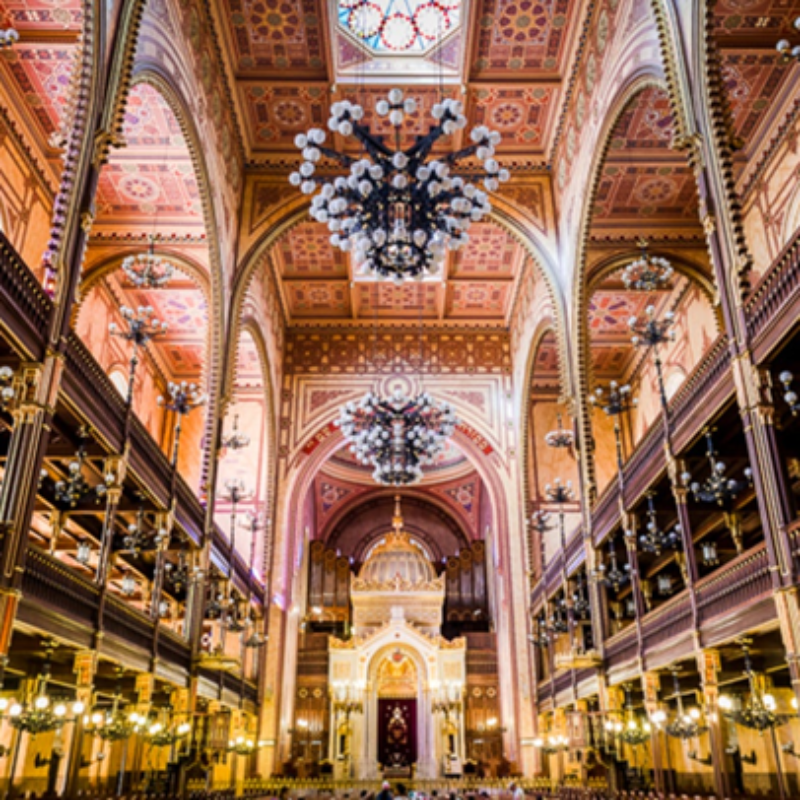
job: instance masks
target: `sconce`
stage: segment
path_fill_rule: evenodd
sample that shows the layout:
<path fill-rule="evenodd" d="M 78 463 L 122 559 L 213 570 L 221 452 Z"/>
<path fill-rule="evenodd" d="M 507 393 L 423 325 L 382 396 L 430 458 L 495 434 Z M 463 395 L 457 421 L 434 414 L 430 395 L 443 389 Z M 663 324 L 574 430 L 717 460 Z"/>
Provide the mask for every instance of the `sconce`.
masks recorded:
<path fill-rule="evenodd" d="M 800 759 L 800 752 L 796 751 L 794 743 L 791 741 L 786 743 L 781 746 L 781 750 L 788 755 Z"/>
<path fill-rule="evenodd" d="M 690 751 L 688 754 L 688 758 L 693 761 L 697 763 L 701 764 L 705 766 L 711 766 L 713 762 L 712 757 L 710 753 L 704 757 L 699 756 L 695 751 Z"/>

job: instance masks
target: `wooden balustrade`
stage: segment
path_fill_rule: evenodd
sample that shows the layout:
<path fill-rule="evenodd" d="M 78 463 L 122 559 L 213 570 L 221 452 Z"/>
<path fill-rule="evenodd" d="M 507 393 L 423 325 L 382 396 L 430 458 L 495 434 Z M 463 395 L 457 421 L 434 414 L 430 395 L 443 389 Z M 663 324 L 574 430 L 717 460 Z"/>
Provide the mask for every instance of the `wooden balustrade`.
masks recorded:
<path fill-rule="evenodd" d="M 793 566 L 795 581 L 800 580 L 800 518 L 787 525 L 787 533 Z"/>
<path fill-rule="evenodd" d="M 48 328 L 53 306 L 36 277 L 28 268 L 5 236 L 0 231 L 0 306 L 2 310 L 0 317 L 0 326 L 8 335 L 8 340 L 17 345 L 19 354 L 23 359 L 40 361 L 44 359 L 48 333 Z"/>
<path fill-rule="evenodd" d="M 698 598 L 698 609 L 701 627 L 709 627 L 721 617 L 738 617 L 743 608 L 748 607 L 753 608 L 758 601 L 770 598 L 773 591 L 766 545 L 762 543 L 743 554 L 699 582 L 696 589 Z"/>
<path fill-rule="evenodd" d="M 797 321 L 800 309 L 800 235 L 797 235 L 784 249 L 751 292 L 745 303 L 745 319 L 753 353 L 758 364 L 784 337 Z"/>
<path fill-rule="evenodd" d="M 595 543 L 599 543 L 605 540 L 619 520 L 619 484 L 615 478 L 606 488 L 592 510 L 592 538 Z"/>
<path fill-rule="evenodd" d="M 637 658 L 639 647 L 636 626 L 632 624 L 625 629 L 611 637 L 606 641 L 604 651 L 606 667 L 610 670 L 631 662 Z"/>

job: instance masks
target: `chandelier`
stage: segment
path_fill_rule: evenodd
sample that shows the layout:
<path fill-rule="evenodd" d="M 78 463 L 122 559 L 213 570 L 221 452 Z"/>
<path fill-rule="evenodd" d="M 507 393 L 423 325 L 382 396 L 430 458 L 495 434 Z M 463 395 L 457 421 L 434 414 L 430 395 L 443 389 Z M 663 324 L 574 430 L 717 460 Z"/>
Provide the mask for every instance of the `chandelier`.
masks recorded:
<path fill-rule="evenodd" d="M 16 398 L 17 390 L 14 384 L 15 373 L 10 367 L 3 365 L 0 369 L 0 407 L 4 410 L 8 410 Z"/>
<path fill-rule="evenodd" d="M 545 443 L 552 448 L 561 449 L 568 448 L 572 446 L 574 442 L 574 436 L 573 431 L 565 427 L 562 422 L 562 416 L 559 410 L 557 413 L 557 428 L 549 432 L 545 435 Z"/>
<path fill-rule="evenodd" d="M 549 735 L 546 739 L 541 737 L 534 739 L 533 743 L 536 748 L 546 755 L 550 755 L 568 751 L 570 749 L 569 738 L 564 735 Z"/>
<path fill-rule="evenodd" d="M 52 732 L 62 727 L 65 723 L 74 721 L 84 710 L 84 704 L 79 700 L 68 705 L 62 701 L 57 701 L 49 696 L 47 690 L 51 675 L 51 657 L 56 643 L 46 642 L 45 647 L 46 655 L 42 671 L 36 681 L 34 688 L 29 697 L 22 702 L 3 699 L 6 706 L 9 719 L 13 727 L 34 737 L 38 734 Z"/>
<path fill-rule="evenodd" d="M 797 416 L 800 411 L 800 402 L 797 393 L 792 389 L 792 385 L 794 377 L 792 373 L 788 371 L 782 371 L 779 376 L 779 379 L 783 385 L 785 390 L 783 396 L 784 400 L 788 405 L 793 416 Z"/>
<path fill-rule="evenodd" d="M 126 551 L 130 551 L 135 556 L 139 556 L 144 550 L 152 548 L 158 549 L 169 540 L 169 533 L 164 527 L 156 530 L 148 530 L 145 521 L 145 512 L 144 507 L 140 505 L 136 515 L 136 520 L 128 525 L 126 533 L 123 538 L 123 546 Z"/>
<path fill-rule="evenodd" d="M 684 708 L 677 669 L 673 669 L 673 682 L 677 708 L 677 713 L 675 719 L 665 726 L 665 732 L 671 737 L 686 740 L 700 736 L 708 730 L 707 726 L 700 724 L 701 712 L 699 708 L 693 707 L 687 713 Z M 660 711 L 652 718 L 655 723 L 666 721 L 666 712 Z"/>
<path fill-rule="evenodd" d="M 136 712 L 127 713 L 120 705 L 122 695 L 118 686 L 111 708 L 106 710 L 98 709 L 90 716 L 89 724 L 85 724 L 84 730 L 88 733 L 108 742 L 124 741 L 142 729 L 146 722 L 146 718 Z"/>
<path fill-rule="evenodd" d="M 66 479 L 62 479 L 55 482 L 54 487 L 55 500 L 64 507 L 74 508 L 81 499 L 91 494 L 95 495 L 96 502 L 100 502 L 107 494 L 108 485 L 113 484 L 116 478 L 111 474 L 105 476 L 105 482 L 101 482 L 93 487 L 88 483 L 83 474 L 83 470 L 87 457 L 86 440 L 87 436 L 83 430 L 79 433 L 80 443 L 74 458 L 69 464 L 67 469 L 68 473 Z"/>
<path fill-rule="evenodd" d="M 136 369 L 139 363 L 138 351 L 150 341 L 165 335 L 168 329 L 168 323 L 154 317 L 154 309 L 149 306 L 140 306 L 135 310 L 126 306 L 121 306 L 120 312 L 127 330 L 120 330 L 118 325 L 113 322 L 109 324 L 109 333 L 133 344 L 129 364 L 128 387 L 126 402 L 130 405 L 133 399 L 133 392 Z"/>
<path fill-rule="evenodd" d="M 749 642 L 743 641 L 741 645 L 745 661 L 745 673 L 748 679 L 750 690 L 749 698 L 743 707 L 735 710 L 732 698 L 725 695 L 719 697 L 719 705 L 726 718 L 742 726 L 760 733 L 785 725 L 796 716 L 795 714 L 777 713 L 777 706 L 774 696 L 763 691 L 759 685 L 758 678 L 753 669 L 750 653 Z"/>
<path fill-rule="evenodd" d="M 620 420 L 623 415 L 638 406 L 638 399 L 632 396 L 630 385 L 625 384 L 621 386 L 615 381 L 611 381 L 607 389 L 598 386 L 594 393 L 589 396 L 589 401 L 592 406 L 601 408 L 607 417 L 612 418 L 616 449 L 618 472 L 621 476 L 623 465 L 623 458 L 622 435 Z"/>
<path fill-rule="evenodd" d="M 346 441 L 350 442 L 350 450 L 362 463 L 374 466 L 373 479 L 381 485 L 398 486 L 414 484 L 422 478 L 422 466 L 432 464 L 435 458 L 444 451 L 447 439 L 453 434 L 458 420 L 449 404 L 445 402 L 436 403 L 426 392 L 414 398 L 408 397 L 398 388 L 389 399 L 383 399 L 369 391 L 358 403 L 349 402 L 343 407 L 335 424 L 340 427 Z"/>
<path fill-rule="evenodd" d="M 745 487 L 752 486 L 752 470 L 748 466 L 742 471 L 746 480 L 742 481 L 726 477 L 727 465 L 721 461 L 714 447 L 711 430 L 705 430 L 707 446 L 706 456 L 710 464 L 711 474 L 702 484 L 692 481 L 690 472 L 682 472 L 681 477 L 683 484 L 689 488 L 697 501 L 705 503 L 715 503 L 721 507 L 729 505 Z"/>
<path fill-rule="evenodd" d="M 146 253 L 139 253 L 128 257 L 123 260 L 121 267 L 128 278 L 137 288 L 151 289 L 160 288 L 167 284 L 174 274 L 175 268 L 173 264 L 163 257 L 156 256 L 154 252 L 155 244 L 155 237 L 151 236 L 149 248 Z"/>
<path fill-rule="evenodd" d="M 550 644 L 550 635 L 548 629 L 546 616 L 542 614 L 534 620 L 534 632 L 528 635 L 529 640 L 533 646 L 543 649 Z"/>
<path fill-rule="evenodd" d="M 314 195 L 309 212 L 314 219 L 329 226 L 331 244 L 345 252 L 352 252 L 359 272 L 392 279 L 398 284 L 407 278 L 419 278 L 439 272 L 448 250 L 456 251 L 469 240 L 468 228 L 492 211 L 487 192 L 496 191 L 511 176 L 493 157 L 502 136 L 482 125 L 470 131 L 471 144 L 441 160 L 428 160 L 437 141 L 466 127 L 462 102 L 448 98 L 434 105 L 431 112 L 436 124 L 405 151 L 400 148 L 400 129 L 406 115 L 417 112 L 417 100 L 405 98 L 402 89 L 393 88 L 386 99 L 376 102 L 376 114 L 387 118 L 394 131 L 393 148 L 362 123 L 364 108 L 347 100 L 332 104 L 328 128 L 344 138 L 355 137 L 366 156 L 358 159 L 324 146 L 327 133 L 316 127 L 294 140 L 304 159 L 298 170 L 290 175 L 289 182 L 306 195 Z M 482 188 L 451 171 L 458 161 L 474 155 L 483 164 Z M 319 161 L 324 158 L 334 161 L 350 173 L 326 180 L 315 175 Z"/>
<path fill-rule="evenodd" d="M 137 723 L 141 722 L 143 729 L 143 736 L 151 746 L 156 747 L 172 746 L 185 737 L 191 732 L 192 726 L 189 721 L 178 723 L 176 719 L 171 706 L 167 706 L 157 711 L 154 716 L 145 719 L 137 718 Z"/>
<path fill-rule="evenodd" d="M 776 46 L 777 51 L 781 54 L 783 63 L 787 63 L 793 59 L 799 61 L 800 61 L 800 45 L 793 46 L 789 40 L 783 39 L 778 42 Z M 793 25 L 796 30 L 800 32 L 800 16 L 795 19 Z"/>
<path fill-rule="evenodd" d="M 648 508 L 646 513 L 647 519 L 644 532 L 639 537 L 639 543 L 642 550 L 657 557 L 661 555 L 662 551 L 668 548 L 676 551 L 681 541 L 681 527 L 678 523 L 671 531 L 665 532 L 658 527 L 657 516 L 654 505 L 653 492 L 646 495 Z"/>
<path fill-rule="evenodd" d="M 7 28 L 9 29 L 0 30 L 0 50 L 4 47 L 9 47 L 19 41 L 19 34 L 14 28 Z"/>
<path fill-rule="evenodd" d="M 233 739 L 229 740 L 227 751 L 242 756 L 251 755 L 261 748 L 265 746 L 266 742 L 262 740 L 257 742 L 242 735 L 240 735 Z"/>
<path fill-rule="evenodd" d="M 665 288 L 675 270 L 669 261 L 662 257 L 650 255 L 648 251 L 648 243 L 643 240 L 639 242 L 641 249 L 641 256 L 625 268 L 622 273 L 622 279 L 627 289 L 637 291 L 646 291 L 650 292 Z"/>
<path fill-rule="evenodd" d="M 645 310 L 645 318 L 641 321 L 636 317 L 630 317 L 628 324 L 632 334 L 631 341 L 634 347 L 642 347 L 653 351 L 659 390 L 660 401 L 665 418 L 669 418 L 669 411 L 664 382 L 663 365 L 659 351 L 659 347 L 676 340 L 675 331 L 670 330 L 675 323 L 675 317 L 672 311 L 665 312 L 663 320 L 657 319 L 655 306 L 649 305 Z"/>
<path fill-rule="evenodd" d="M 613 538 L 610 537 L 608 546 L 609 554 L 609 558 L 608 565 L 601 562 L 593 572 L 592 577 L 597 583 L 613 590 L 617 594 L 622 587 L 630 581 L 630 564 L 625 564 L 621 570 L 617 562 L 616 549 Z"/>

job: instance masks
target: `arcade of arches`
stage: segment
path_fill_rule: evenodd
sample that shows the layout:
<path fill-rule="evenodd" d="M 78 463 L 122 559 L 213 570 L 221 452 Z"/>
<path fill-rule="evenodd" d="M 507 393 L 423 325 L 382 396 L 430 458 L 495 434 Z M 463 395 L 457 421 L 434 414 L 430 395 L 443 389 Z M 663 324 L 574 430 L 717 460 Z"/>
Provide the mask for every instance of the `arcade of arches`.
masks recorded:
<path fill-rule="evenodd" d="M 800 59 L 775 47 L 783 39 L 800 46 L 800 0 L 66 0 L 0 0 L 0 793 L 70 797 L 260 795 L 374 790 L 385 777 L 419 789 L 498 790 L 512 780 L 544 796 L 799 797 L 800 778 Z M 376 141 L 407 150 L 435 124 L 432 108 L 445 99 L 461 100 L 467 128 L 435 142 L 434 157 L 447 160 L 479 125 L 502 134 L 493 159 L 511 178 L 490 194 L 491 212 L 472 221 L 467 244 L 447 253 L 441 272 L 398 284 L 364 272 L 309 209 L 308 195 L 288 179 L 301 161 L 295 137 L 327 122 L 336 101 L 359 102 Z M 459 422 L 439 454 L 413 486 L 379 485 L 335 425 L 342 406 L 369 392 L 430 396 L 452 406 Z M 397 85 L 415 102 L 395 138 L 379 102 Z M 350 161 L 363 156 L 340 129 L 327 140 Z M 630 265 L 645 257 L 657 279 L 632 282 Z M 319 174 L 334 176 L 336 163 L 324 155 Z M 463 170 L 477 176 L 479 164 L 470 154 Z M 150 323 L 136 340 L 132 320 Z"/>

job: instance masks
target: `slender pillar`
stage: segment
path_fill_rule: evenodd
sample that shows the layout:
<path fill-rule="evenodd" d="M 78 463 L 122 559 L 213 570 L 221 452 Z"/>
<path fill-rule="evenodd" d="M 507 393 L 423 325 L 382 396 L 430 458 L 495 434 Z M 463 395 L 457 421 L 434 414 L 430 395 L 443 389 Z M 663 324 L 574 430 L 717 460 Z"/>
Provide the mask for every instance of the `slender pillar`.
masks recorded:
<path fill-rule="evenodd" d="M 725 751 L 723 732 L 723 723 L 718 705 L 719 692 L 718 675 L 721 669 L 720 655 L 718 650 L 702 650 L 697 653 L 697 663 L 701 681 L 705 707 L 705 715 L 709 728 L 709 738 L 715 786 L 715 791 L 719 797 L 729 797 L 731 793 L 731 783 L 727 768 L 727 757 Z"/>
<path fill-rule="evenodd" d="M 76 699 L 84 704 L 86 714 L 90 714 L 93 700 L 93 685 L 98 663 L 98 654 L 96 650 L 80 651 L 75 655 L 74 670 L 77 677 Z M 64 793 L 66 797 L 74 797 L 80 788 L 80 775 L 83 753 L 84 726 L 83 721 L 84 714 L 78 714 L 73 725 L 68 758 L 66 784 Z"/>
<path fill-rule="evenodd" d="M 667 792 L 667 781 L 665 771 L 665 761 L 664 757 L 665 749 L 664 734 L 657 725 L 652 724 L 651 731 L 651 753 L 653 765 L 655 787 L 657 792 Z M 660 674 L 656 672 L 644 672 L 641 677 L 645 708 L 649 719 L 660 709 L 659 697 L 660 681 Z"/>

